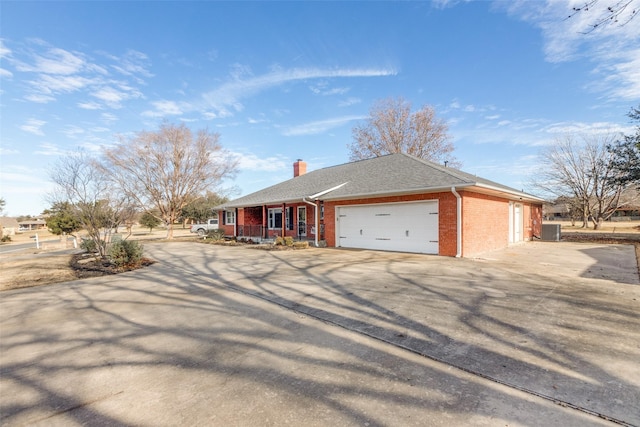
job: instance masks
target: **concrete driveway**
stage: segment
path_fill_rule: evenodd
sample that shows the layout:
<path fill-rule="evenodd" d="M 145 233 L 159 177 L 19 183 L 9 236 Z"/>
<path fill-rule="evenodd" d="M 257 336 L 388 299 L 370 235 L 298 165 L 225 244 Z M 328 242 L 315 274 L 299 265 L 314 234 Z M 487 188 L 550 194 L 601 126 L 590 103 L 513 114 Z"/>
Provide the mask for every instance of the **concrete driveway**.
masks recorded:
<path fill-rule="evenodd" d="M 598 425 L 617 424 L 640 425 L 640 290 L 633 246 L 535 242 L 496 252 L 474 260 L 379 252 L 324 249 L 278 252 L 177 242 L 145 245 L 148 254 L 160 262 L 151 267 L 122 275 L 1 293 L 0 298 L 0 372 L 1 420 L 3 425 L 369 425 Z"/>

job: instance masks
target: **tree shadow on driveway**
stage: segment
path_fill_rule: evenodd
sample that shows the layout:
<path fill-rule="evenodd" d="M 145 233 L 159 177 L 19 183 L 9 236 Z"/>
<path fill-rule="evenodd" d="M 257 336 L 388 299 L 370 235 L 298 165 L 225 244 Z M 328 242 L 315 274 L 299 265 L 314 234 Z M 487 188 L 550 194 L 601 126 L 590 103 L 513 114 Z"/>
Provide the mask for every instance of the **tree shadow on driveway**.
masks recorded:
<path fill-rule="evenodd" d="M 210 262 L 193 262 L 197 273 L 286 307 L 384 341 L 512 387 L 613 419 L 632 424 L 640 424 L 640 372 L 636 369 L 640 356 L 640 318 L 638 314 L 639 289 L 610 281 L 554 277 L 552 272 L 541 270 L 539 274 L 517 274 L 497 268 L 489 263 L 470 260 L 364 251 L 314 250 L 307 252 L 266 252 L 258 256 L 244 255 L 249 251 L 237 248 L 229 252 L 206 248 L 203 256 L 214 255 Z M 239 257 L 234 254 L 235 250 L 245 253 Z M 171 259 L 160 256 L 165 263 Z"/>
<path fill-rule="evenodd" d="M 429 262 L 433 257 L 381 257 L 376 253 L 321 251 L 267 253 L 242 249 L 167 243 L 148 247 L 159 263 L 146 269 L 120 275 L 3 293 L 0 303 L 1 358 L 0 362 L 1 424 L 174 425 L 178 424 L 275 425 L 303 422 L 307 425 L 371 425 L 480 424 L 484 423 L 574 425 L 597 424 L 599 420 L 449 366 L 420 357 L 415 352 L 452 364 L 469 362 L 469 372 L 498 360 L 510 369 L 537 369 L 530 357 L 546 360 L 571 389 L 581 374 L 588 386 L 601 381 L 615 382 L 603 400 L 634 397 L 627 393 L 634 380 L 623 381 L 614 373 L 596 371 L 583 374 L 567 362 L 578 350 L 558 353 L 549 337 L 532 335 L 541 342 L 509 355 L 502 353 L 510 342 L 503 332 L 485 337 L 456 328 L 496 329 L 496 325 L 517 335 L 538 332 L 525 324 L 517 328 L 494 312 L 492 299 L 480 296 L 475 284 L 500 277 L 477 268 L 467 276 L 468 294 L 444 292 L 452 285 L 444 279 L 461 266 L 451 263 L 439 270 Z M 422 276 L 437 279 L 438 286 L 415 279 Z M 463 317 L 474 310 L 486 317 Z M 504 291 L 493 281 L 494 296 Z M 576 363 L 586 365 L 590 362 L 585 356 Z M 538 308 L 548 307 L 538 296 Z M 485 339 L 496 347 L 487 350 Z M 636 422 L 623 413 L 626 423 Z M 615 407 L 605 415 L 618 414 Z"/>

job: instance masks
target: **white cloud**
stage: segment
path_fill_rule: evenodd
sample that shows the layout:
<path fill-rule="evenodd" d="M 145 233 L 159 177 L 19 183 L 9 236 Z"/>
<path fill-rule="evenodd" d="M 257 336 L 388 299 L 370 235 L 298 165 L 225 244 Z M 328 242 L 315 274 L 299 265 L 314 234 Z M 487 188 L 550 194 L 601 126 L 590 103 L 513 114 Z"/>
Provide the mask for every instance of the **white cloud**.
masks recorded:
<path fill-rule="evenodd" d="M 69 138 L 74 139 L 75 139 L 80 135 L 81 135 L 85 134 L 85 130 L 77 126 L 73 125 L 68 125 L 63 129 L 60 131 Z"/>
<path fill-rule="evenodd" d="M 347 87 L 342 87 L 330 88 L 330 82 L 326 81 L 320 81 L 313 85 L 309 86 L 309 88 L 314 94 L 326 96 L 335 95 L 341 95 L 346 93 L 351 89 Z"/>
<path fill-rule="evenodd" d="M 33 174 L 33 170 L 21 169 L 17 169 L 17 172 L 5 171 L 6 170 L 0 171 L 0 178 L 3 183 L 14 182 L 12 183 L 29 184 L 36 184 L 45 183 L 46 181 Z M 41 194 L 41 188 L 35 188 L 29 193 L 34 194 Z M 8 184 L 5 188 L 8 190 L 14 186 Z M 16 193 L 21 195 L 23 192 L 22 190 Z"/>
<path fill-rule="evenodd" d="M 79 54 L 75 54 L 59 48 L 50 48 L 39 54 L 32 54 L 32 63 L 21 62 L 17 62 L 16 67 L 18 71 L 25 72 L 31 72 L 47 74 L 62 75 L 69 75 L 77 73 L 83 69 L 85 65 L 85 59 Z"/>
<path fill-rule="evenodd" d="M 632 128 L 620 126 L 621 125 L 608 122 L 595 122 L 591 123 L 577 122 L 560 122 L 551 124 L 543 128 L 543 131 L 553 135 L 581 134 L 588 135 L 601 135 L 615 133 L 632 133 Z"/>
<path fill-rule="evenodd" d="M 109 124 L 110 124 L 118 120 L 118 118 L 115 114 L 109 113 L 102 113 L 100 116 L 102 122 Z"/>
<path fill-rule="evenodd" d="M 44 133 L 41 128 L 48 122 L 40 120 L 33 118 L 30 119 L 28 119 L 26 123 L 20 126 L 20 130 L 21 129 L 26 132 L 31 133 L 38 136 L 44 136 Z"/>
<path fill-rule="evenodd" d="M 13 77 L 13 73 L 5 69 L 1 68 L 0 68 L 0 77 L 7 79 L 11 78 Z"/>
<path fill-rule="evenodd" d="M 237 152 L 231 154 L 238 162 L 238 168 L 242 170 L 255 171 L 262 171 L 271 172 L 284 170 L 289 166 L 286 158 L 282 156 L 259 157 L 254 154 L 248 154 Z"/>
<path fill-rule="evenodd" d="M 92 110 L 96 110 L 101 109 L 101 105 L 100 104 L 96 102 L 91 101 L 89 102 L 82 102 L 77 104 L 78 107 L 83 109 Z"/>
<path fill-rule="evenodd" d="M 190 109 L 188 105 L 186 104 L 179 105 L 179 104 L 173 101 L 165 100 L 157 101 L 151 102 L 154 108 L 154 111 L 149 110 L 142 113 L 143 116 L 148 117 L 162 117 L 176 115 L 181 115 L 184 113 L 183 109 Z"/>
<path fill-rule="evenodd" d="M 122 84 L 117 84 L 118 88 L 111 86 L 104 86 L 99 88 L 90 94 L 92 96 L 98 99 L 111 108 L 118 109 L 122 107 L 122 102 L 134 98 L 138 98 L 142 96 L 141 92 L 137 91 L 137 90 Z"/>
<path fill-rule="evenodd" d="M 68 93 L 77 91 L 89 85 L 91 81 L 89 79 L 79 76 L 54 76 L 46 74 L 41 74 L 37 80 L 33 80 L 29 82 L 36 93 L 43 94 Z"/>
<path fill-rule="evenodd" d="M 285 129 L 282 134 L 285 136 L 294 136 L 318 134 L 328 131 L 328 130 L 342 126 L 352 121 L 365 119 L 367 116 L 344 116 L 346 117 L 341 117 L 307 123 Z"/>
<path fill-rule="evenodd" d="M 35 154 L 49 156 L 65 156 L 69 154 L 68 150 L 65 150 L 52 143 L 46 142 L 39 145 L 39 149 L 35 151 Z"/>
<path fill-rule="evenodd" d="M 611 99 L 637 100 L 640 96 L 640 41 L 640 33 L 639 16 L 628 22 L 630 11 L 638 9 L 640 0 L 633 0 L 619 17 L 618 22 L 608 20 L 594 29 L 593 26 L 610 13 L 606 10 L 614 2 L 600 1 L 592 3 L 587 10 L 579 12 L 568 18 L 573 12 L 573 7 L 584 8 L 585 0 L 574 0 L 563 2 L 548 0 L 535 2 L 521 0 L 510 2 L 495 2 L 497 7 L 506 7 L 509 13 L 539 28 L 542 32 L 544 39 L 544 52 L 548 62 L 562 62 L 585 58 L 593 64 L 594 78 L 591 87 L 606 94 Z"/>
<path fill-rule="evenodd" d="M 44 104 L 56 100 L 53 96 L 41 94 L 29 94 L 24 97 L 24 99 L 32 102 Z"/>
<path fill-rule="evenodd" d="M 142 97 L 142 93 L 136 86 L 144 84 L 144 78 L 153 76 L 148 69 L 149 61 L 146 55 L 137 51 L 129 50 L 121 57 L 103 53 L 99 54 L 107 59 L 107 63 L 97 63 L 85 53 L 67 50 L 53 46 L 42 40 L 32 39 L 20 45 L 20 49 L 13 51 L 6 47 L 4 42 L 0 43 L 0 55 L 7 56 L 7 64 L 14 68 L 4 67 L 0 72 L 0 76 L 8 77 L 16 73 L 28 73 L 29 77 L 23 79 L 28 83 L 28 88 L 23 96 L 25 100 L 38 103 L 54 102 L 60 94 L 80 93 L 94 97 L 98 100 L 77 102 L 79 108 L 94 110 L 106 107 L 121 108 L 124 101 Z M 117 80 L 112 77 L 116 73 L 120 74 Z"/>
<path fill-rule="evenodd" d="M 239 111 L 243 110 L 242 100 L 264 90 L 292 82 L 315 79 L 370 77 L 376 77 L 396 75 L 397 73 L 394 69 L 376 68 L 337 68 L 333 69 L 313 68 L 303 68 L 283 69 L 276 67 L 269 73 L 254 77 L 245 67 L 237 66 L 230 81 L 203 95 L 203 99 L 206 105 L 215 112 L 222 111 L 229 113 L 233 111 Z"/>
<path fill-rule="evenodd" d="M 11 55 L 12 51 L 4 44 L 4 40 L 0 38 L 0 58 L 7 57 Z"/>
<path fill-rule="evenodd" d="M 132 77 L 139 83 L 143 83 L 144 81 L 140 76 L 147 78 L 153 77 L 153 74 L 149 71 L 150 61 L 147 55 L 141 52 L 133 50 L 129 50 L 120 58 L 113 56 L 110 57 L 117 63 L 111 66 L 114 69 L 125 76 Z"/>
<path fill-rule="evenodd" d="M 14 149 L 12 149 L 0 146 L 0 155 L 5 155 L 18 154 L 19 152 L 18 150 Z"/>
<path fill-rule="evenodd" d="M 346 107 L 357 104 L 362 102 L 363 101 L 359 98 L 354 97 L 350 97 L 340 102 L 339 101 L 338 106 L 342 107 Z"/>

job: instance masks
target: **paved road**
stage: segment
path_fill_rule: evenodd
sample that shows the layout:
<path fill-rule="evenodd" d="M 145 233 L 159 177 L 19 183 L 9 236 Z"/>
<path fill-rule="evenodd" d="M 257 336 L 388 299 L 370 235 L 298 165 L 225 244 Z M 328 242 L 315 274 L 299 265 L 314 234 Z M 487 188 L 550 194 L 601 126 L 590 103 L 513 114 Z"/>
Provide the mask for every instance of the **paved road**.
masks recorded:
<path fill-rule="evenodd" d="M 33 249 L 33 250 L 37 249 L 35 239 L 28 243 L 16 243 L 6 244 L 0 245 L 0 254 L 4 254 L 8 253 L 19 252 Z M 39 242 L 40 245 L 56 245 L 60 243 L 60 238 L 41 240 Z M 67 237 L 69 247 L 72 247 L 73 237 Z"/>
<path fill-rule="evenodd" d="M 66 425 L 70 424 L 119 425 L 431 425 L 607 425 L 606 417 L 622 424 L 640 425 L 640 352 L 639 285 L 632 247 L 542 243 L 518 247 L 476 260 L 331 249 L 288 252 L 273 252 L 185 243 L 146 244 L 147 252 L 160 262 L 151 267 L 122 275 L 2 293 L 0 301 L 1 364 L 0 387 L 2 424 Z"/>

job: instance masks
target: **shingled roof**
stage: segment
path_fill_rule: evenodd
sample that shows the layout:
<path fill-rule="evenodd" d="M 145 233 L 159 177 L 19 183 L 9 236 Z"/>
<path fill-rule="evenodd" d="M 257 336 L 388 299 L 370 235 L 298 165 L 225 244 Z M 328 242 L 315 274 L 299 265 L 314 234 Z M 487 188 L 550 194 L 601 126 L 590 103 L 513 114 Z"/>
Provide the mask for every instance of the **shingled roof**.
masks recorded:
<path fill-rule="evenodd" d="M 222 209 L 297 202 L 303 198 L 319 200 L 338 200 L 390 195 L 423 193 L 465 188 L 483 192 L 504 194 L 521 199 L 542 202 L 542 199 L 456 169 L 440 165 L 405 154 L 392 154 L 349 163 L 316 170 L 228 202 L 215 208 Z"/>

